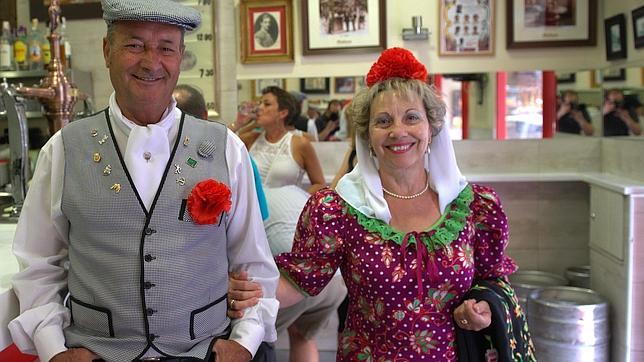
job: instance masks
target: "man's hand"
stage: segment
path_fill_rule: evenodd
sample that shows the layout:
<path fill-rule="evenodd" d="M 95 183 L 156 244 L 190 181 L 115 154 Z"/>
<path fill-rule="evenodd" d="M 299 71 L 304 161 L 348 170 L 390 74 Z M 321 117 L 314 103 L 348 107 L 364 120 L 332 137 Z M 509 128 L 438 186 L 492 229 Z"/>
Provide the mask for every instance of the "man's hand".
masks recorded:
<path fill-rule="evenodd" d="M 49 362 L 90 362 L 100 357 L 89 350 L 84 348 L 71 348 L 66 351 L 58 354 L 53 357 Z"/>
<path fill-rule="evenodd" d="M 488 327 L 491 323 L 491 311 L 489 305 L 486 301 L 481 301 L 477 302 L 473 299 L 468 299 L 455 309 L 453 315 L 456 322 L 459 327 L 466 330 L 479 331 Z"/>
<path fill-rule="evenodd" d="M 215 343 L 213 347 L 213 351 L 215 355 L 215 362 L 246 362 L 250 361 L 252 357 L 251 353 L 238 343 L 230 340 L 218 339 Z"/>
<path fill-rule="evenodd" d="M 249 280 L 247 272 L 240 272 L 238 273 L 230 273 L 229 276 L 228 301 L 228 306 L 227 315 L 231 318 L 241 318 L 243 315 L 243 310 L 250 307 L 255 306 L 263 295 L 261 285 L 255 282 Z"/>

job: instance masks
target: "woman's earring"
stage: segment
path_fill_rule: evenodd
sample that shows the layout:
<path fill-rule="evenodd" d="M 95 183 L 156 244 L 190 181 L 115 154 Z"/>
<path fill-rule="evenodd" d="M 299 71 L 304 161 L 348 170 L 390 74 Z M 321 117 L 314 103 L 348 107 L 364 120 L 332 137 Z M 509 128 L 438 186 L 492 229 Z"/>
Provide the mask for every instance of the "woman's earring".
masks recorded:
<path fill-rule="evenodd" d="M 427 146 L 426 152 L 429 156 L 430 152 L 431 142 L 429 142 Z"/>

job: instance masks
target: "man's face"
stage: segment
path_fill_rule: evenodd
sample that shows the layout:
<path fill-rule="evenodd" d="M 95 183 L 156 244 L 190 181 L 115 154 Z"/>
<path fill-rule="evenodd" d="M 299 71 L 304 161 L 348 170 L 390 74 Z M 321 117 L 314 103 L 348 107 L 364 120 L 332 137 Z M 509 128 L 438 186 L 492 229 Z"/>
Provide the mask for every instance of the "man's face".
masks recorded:
<path fill-rule="evenodd" d="M 110 77 L 119 106 L 126 114 L 138 109 L 145 108 L 156 105 L 163 109 L 170 104 L 173 90 L 177 82 L 180 71 L 180 65 L 184 49 L 181 30 L 176 26 L 166 24 L 150 22 L 122 22 L 114 24 L 114 33 L 110 40 L 104 39 L 103 49 L 106 65 L 109 69 Z"/>

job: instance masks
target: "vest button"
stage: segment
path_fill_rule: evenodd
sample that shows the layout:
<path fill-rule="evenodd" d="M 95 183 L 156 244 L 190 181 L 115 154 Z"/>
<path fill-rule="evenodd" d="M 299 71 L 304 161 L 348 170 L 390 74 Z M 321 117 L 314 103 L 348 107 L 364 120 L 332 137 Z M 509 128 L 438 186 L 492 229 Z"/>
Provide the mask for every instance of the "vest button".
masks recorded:
<path fill-rule="evenodd" d="M 147 236 L 154 234 L 152 233 L 156 233 L 156 230 L 148 227 L 144 231 L 145 235 L 149 235 Z"/>
<path fill-rule="evenodd" d="M 156 285 L 148 281 L 146 281 L 143 286 L 144 286 L 144 289 L 150 289 Z"/>
<path fill-rule="evenodd" d="M 156 257 L 151 256 L 153 255 L 147 254 L 144 256 L 144 260 L 147 262 L 151 262 L 151 261 L 156 259 Z"/>
<path fill-rule="evenodd" d="M 151 316 L 156 312 L 155 310 L 151 308 L 147 308 L 146 310 L 146 314 L 149 316 Z"/>

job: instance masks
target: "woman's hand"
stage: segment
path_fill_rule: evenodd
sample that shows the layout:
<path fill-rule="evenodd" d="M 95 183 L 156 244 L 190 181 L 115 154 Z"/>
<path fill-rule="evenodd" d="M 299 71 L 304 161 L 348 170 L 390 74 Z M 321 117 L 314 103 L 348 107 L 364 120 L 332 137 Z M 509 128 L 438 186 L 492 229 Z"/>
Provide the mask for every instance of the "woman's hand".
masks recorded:
<path fill-rule="evenodd" d="M 55 355 L 49 362 L 90 362 L 100 357 L 95 354 L 86 348 L 79 347 L 81 348 L 71 348 L 65 351 Z"/>
<path fill-rule="evenodd" d="M 479 331 L 488 327 L 491 323 L 491 311 L 487 301 L 481 301 L 477 302 L 473 299 L 468 299 L 455 309 L 453 315 L 457 325 L 462 329 L 474 331 Z"/>
<path fill-rule="evenodd" d="M 255 306 L 263 295 L 261 285 L 250 280 L 247 272 L 240 272 L 238 273 L 229 273 L 229 284 L 227 300 L 228 300 L 228 306 L 227 315 L 231 318 L 241 318 L 243 315 L 243 310 L 250 307 Z"/>

